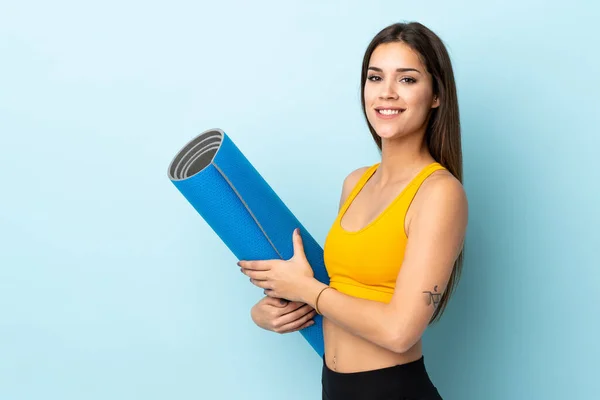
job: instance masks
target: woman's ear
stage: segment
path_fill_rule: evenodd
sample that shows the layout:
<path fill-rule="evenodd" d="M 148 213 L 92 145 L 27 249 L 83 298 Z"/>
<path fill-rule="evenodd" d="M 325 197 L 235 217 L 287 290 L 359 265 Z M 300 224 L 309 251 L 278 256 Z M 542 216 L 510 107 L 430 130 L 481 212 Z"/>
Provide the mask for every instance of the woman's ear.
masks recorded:
<path fill-rule="evenodd" d="M 431 108 L 435 108 L 439 107 L 440 103 L 438 95 L 434 95 L 433 99 L 432 106 Z"/>

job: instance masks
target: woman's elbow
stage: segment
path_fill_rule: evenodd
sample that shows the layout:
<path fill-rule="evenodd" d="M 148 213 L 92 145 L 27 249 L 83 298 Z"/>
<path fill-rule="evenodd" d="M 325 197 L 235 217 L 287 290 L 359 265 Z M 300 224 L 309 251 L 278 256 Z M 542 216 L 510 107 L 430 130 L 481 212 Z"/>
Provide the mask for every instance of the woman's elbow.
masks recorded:
<path fill-rule="evenodd" d="M 409 332 L 406 330 L 397 330 L 388 334 L 388 339 L 386 344 L 386 348 L 391 351 L 397 353 L 404 353 L 410 350 L 418 341 L 420 337 L 413 332 Z"/>
<path fill-rule="evenodd" d="M 412 348 L 414 344 L 406 340 L 398 339 L 391 341 L 387 347 L 392 352 L 401 354 L 406 352 Z"/>

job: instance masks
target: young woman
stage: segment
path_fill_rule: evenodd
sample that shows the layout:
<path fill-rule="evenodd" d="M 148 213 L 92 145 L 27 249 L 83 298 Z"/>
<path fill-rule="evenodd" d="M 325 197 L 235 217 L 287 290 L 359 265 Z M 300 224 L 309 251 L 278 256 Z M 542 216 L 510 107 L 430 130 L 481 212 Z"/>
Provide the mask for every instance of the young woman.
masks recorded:
<path fill-rule="evenodd" d="M 325 350 L 322 373 L 323 399 L 337 400 L 368 399 L 442 399 L 425 368 L 421 339 L 426 327 L 441 316 L 460 275 L 468 207 L 462 183 L 462 159 L 458 105 L 452 66 L 444 44 L 436 34 L 419 23 L 398 23 L 385 28 L 374 37 L 364 55 L 361 78 L 363 111 L 370 131 L 381 153 L 381 162 L 352 171 L 344 180 L 338 214 L 324 243 L 324 260 L 331 281 L 329 286 L 317 281 L 304 254 L 301 238 L 293 232 L 294 256 L 288 260 L 239 261 L 240 268 L 256 286 L 264 289 L 267 296 L 253 307 L 252 318 L 259 326 L 283 333 L 305 328 L 316 311 L 322 315 Z"/>

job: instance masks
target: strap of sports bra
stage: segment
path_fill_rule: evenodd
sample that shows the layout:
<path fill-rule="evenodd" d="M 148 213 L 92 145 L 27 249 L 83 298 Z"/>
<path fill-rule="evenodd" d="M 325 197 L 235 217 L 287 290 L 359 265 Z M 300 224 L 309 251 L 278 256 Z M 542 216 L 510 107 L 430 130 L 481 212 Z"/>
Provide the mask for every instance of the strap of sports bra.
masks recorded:
<path fill-rule="evenodd" d="M 355 185 L 347 197 L 340 211 L 343 213 L 356 196 L 366 183 L 371 176 L 372 176 L 379 164 L 380 163 L 376 163 L 369 167 L 365 171 Z"/>
<path fill-rule="evenodd" d="M 420 172 L 408 185 L 400 194 L 404 197 L 408 196 L 412 198 L 418 190 L 427 177 L 437 170 L 445 169 L 445 167 L 435 161 L 424 168 Z M 339 216 L 343 215 L 351 203 L 381 163 L 376 163 L 368 168 L 362 175 L 348 196 L 340 210 Z"/>

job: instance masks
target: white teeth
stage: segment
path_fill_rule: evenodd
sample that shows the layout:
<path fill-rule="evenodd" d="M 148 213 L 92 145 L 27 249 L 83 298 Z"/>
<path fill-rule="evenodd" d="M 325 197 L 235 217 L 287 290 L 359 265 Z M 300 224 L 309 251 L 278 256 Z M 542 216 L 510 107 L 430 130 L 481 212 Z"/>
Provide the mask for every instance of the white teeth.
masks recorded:
<path fill-rule="evenodd" d="M 388 115 L 398 114 L 399 112 L 399 110 L 381 109 L 379 111 L 381 114 Z"/>

